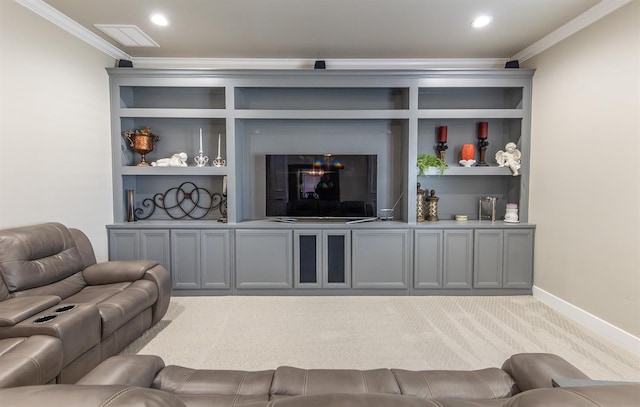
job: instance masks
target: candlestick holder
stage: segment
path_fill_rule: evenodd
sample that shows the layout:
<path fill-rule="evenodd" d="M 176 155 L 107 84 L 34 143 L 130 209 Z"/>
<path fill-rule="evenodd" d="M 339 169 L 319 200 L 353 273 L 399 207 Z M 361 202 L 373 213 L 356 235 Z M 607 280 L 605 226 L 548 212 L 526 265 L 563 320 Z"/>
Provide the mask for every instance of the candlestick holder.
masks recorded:
<path fill-rule="evenodd" d="M 444 161 L 445 161 L 446 150 L 448 149 L 446 142 L 438 142 L 438 146 L 437 144 L 436 149 L 437 150 L 439 154 L 439 158 Z"/>
<path fill-rule="evenodd" d="M 222 159 L 223 158 L 219 155 L 212 161 L 212 165 L 216 167 L 222 167 L 226 166 L 226 160 Z"/>
<path fill-rule="evenodd" d="M 209 160 L 208 156 L 205 156 L 202 151 L 199 151 L 198 155 L 195 156 L 194 159 L 195 162 L 197 167 L 202 167 L 206 166 Z"/>
<path fill-rule="evenodd" d="M 489 164 L 487 164 L 485 160 L 486 150 L 489 143 L 486 139 L 480 139 L 478 142 L 478 147 L 480 152 L 479 155 L 479 160 L 476 166 L 489 166 Z"/>

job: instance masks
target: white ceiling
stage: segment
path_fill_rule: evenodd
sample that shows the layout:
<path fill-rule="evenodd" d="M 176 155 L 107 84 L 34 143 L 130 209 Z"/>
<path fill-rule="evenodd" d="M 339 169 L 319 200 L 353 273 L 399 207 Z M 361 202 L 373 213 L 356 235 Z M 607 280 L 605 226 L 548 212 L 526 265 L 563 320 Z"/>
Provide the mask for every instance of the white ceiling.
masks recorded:
<path fill-rule="evenodd" d="M 625 4 L 631 0 L 107 0 L 15 0 L 119 59 L 145 60 L 208 59 L 325 59 L 329 68 L 331 60 L 349 60 L 366 59 L 379 60 L 496 59 L 500 61 L 518 57 L 522 60 L 562 39 Z M 125 24 L 136 25 L 157 43 L 160 47 L 124 47 L 96 28 L 94 24 Z M 483 13 L 493 15 L 493 24 L 481 29 L 474 29 L 469 25 L 474 17 Z M 157 27 L 148 20 L 152 12 L 163 12 L 170 21 L 169 27 Z"/>

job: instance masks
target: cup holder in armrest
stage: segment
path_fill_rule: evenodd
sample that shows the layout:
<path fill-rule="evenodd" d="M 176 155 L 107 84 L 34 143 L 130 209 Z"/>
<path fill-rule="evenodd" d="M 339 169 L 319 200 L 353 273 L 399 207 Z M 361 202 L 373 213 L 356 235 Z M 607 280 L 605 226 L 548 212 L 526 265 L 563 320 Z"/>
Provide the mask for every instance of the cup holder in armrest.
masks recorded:
<path fill-rule="evenodd" d="M 33 322 L 37 324 L 41 324 L 46 323 L 52 320 L 58 316 L 57 314 L 50 314 L 38 318 L 33 321 Z"/>
<path fill-rule="evenodd" d="M 62 306 L 56 309 L 55 310 L 56 313 L 63 313 L 71 310 L 75 308 L 77 306 L 75 305 L 64 305 L 66 306 Z"/>

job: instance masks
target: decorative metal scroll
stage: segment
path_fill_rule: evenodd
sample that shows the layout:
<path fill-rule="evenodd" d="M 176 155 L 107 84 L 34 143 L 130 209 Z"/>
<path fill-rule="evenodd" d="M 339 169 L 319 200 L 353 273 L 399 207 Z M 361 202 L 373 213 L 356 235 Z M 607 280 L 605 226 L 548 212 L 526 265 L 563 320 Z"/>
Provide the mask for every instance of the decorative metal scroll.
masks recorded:
<path fill-rule="evenodd" d="M 140 205 L 144 208 L 135 208 L 135 214 L 137 219 L 142 220 L 150 218 L 154 213 L 158 209 L 164 210 L 169 217 L 176 220 L 185 219 L 202 219 L 206 217 L 214 210 L 219 210 L 222 216 L 226 218 L 227 212 L 227 200 L 225 195 L 218 193 L 210 193 L 207 189 L 198 187 L 193 182 L 185 182 L 177 187 L 170 188 L 165 193 L 157 193 L 151 198 L 144 199 Z M 146 215 L 144 213 L 148 211 Z"/>

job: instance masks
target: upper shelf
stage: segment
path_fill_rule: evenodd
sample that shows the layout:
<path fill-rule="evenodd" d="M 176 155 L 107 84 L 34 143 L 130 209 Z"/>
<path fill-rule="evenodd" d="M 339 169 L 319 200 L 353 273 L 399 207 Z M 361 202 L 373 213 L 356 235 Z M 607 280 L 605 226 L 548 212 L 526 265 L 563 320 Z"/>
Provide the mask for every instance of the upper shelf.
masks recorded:
<path fill-rule="evenodd" d="M 449 166 L 441 176 L 512 176 L 512 172 L 508 167 L 486 166 L 474 166 L 470 167 L 456 166 Z M 426 176 L 440 176 L 438 170 L 434 168 L 431 168 L 427 171 Z"/>

